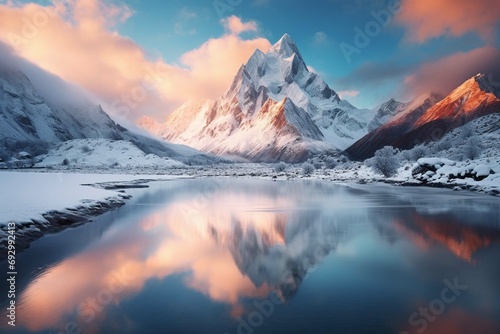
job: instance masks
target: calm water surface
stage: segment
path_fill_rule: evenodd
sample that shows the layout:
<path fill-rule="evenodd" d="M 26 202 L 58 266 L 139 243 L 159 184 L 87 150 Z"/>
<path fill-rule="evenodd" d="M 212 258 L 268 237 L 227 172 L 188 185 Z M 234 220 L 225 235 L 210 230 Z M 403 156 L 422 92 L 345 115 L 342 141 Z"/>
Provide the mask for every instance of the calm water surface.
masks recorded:
<path fill-rule="evenodd" d="M 11 333 L 381 333 L 500 333 L 500 202 L 498 198 L 434 189 L 393 187 L 382 185 L 346 185 L 316 182 L 219 179 L 199 179 L 151 183 L 149 189 L 128 190 L 135 197 L 125 206 L 98 218 L 95 222 L 40 239 L 18 257 L 17 327 L 7 327 L 4 311 L 0 331 Z M 3 292 L 0 298 L 3 311 L 6 306 L 6 296 Z"/>

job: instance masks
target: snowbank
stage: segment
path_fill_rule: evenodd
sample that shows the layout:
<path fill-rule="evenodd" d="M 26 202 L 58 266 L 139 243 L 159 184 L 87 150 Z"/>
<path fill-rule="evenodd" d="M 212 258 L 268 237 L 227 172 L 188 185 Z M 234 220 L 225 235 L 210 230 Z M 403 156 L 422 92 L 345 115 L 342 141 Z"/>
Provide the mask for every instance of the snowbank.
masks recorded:
<path fill-rule="evenodd" d="M 64 165 L 78 168 L 101 167 L 121 167 L 125 168 L 134 167 L 151 167 L 174 168 L 185 166 L 184 164 L 176 160 L 162 157 L 152 154 L 146 154 L 136 146 L 130 142 L 122 140 L 96 139 L 79 139 L 67 141 L 61 144 L 47 154 L 41 157 L 41 161 L 35 167 L 50 167 Z"/>
<path fill-rule="evenodd" d="M 91 217 L 123 205 L 130 196 L 123 192 L 114 191 L 106 189 L 121 189 L 129 187 L 137 187 L 139 183 L 144 183 L 150 180 L 166 180 L 176 178 L 175 176 L 121 175 L 90 174 L 50 173 L 20 172 L 6 172 L 0 172 L 0 184 L 2 188 L 0 195 L 0 248 L 5 247 L 6 229 L 8 222 L 16 222 L 16 238 L 18 249 L 26 248 L 31 241 L 41 236 L 45 233 L 59 230 L 67 226 L 85 222 Z"/>

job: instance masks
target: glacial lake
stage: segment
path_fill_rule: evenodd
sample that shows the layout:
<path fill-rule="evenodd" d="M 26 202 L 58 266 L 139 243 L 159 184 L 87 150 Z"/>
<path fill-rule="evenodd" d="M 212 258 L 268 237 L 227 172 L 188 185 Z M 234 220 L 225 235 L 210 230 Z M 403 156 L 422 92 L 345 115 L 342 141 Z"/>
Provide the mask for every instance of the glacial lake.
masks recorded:
<path fill-rule="evenodd" d="M 362 185 L 312 181 L 273 181 L 249 179 L 207 178 L 150 183 L 150 188 L 126 190 L 134 196 L 125 206 L 97 218 L 93 222 L 39 239 L 17 257 L 17 320 L 15 329 L 7 325 L 5 310 L 7 306 L 6 292 L 0 297 L 2 320 L 0 328 L 1 333 L 228 333 L 329 333 L 395 333 L 400 334 L 433 333 L 500 333 L 500 198 L 441 189 L 402 187 L 374 184 Z"/>

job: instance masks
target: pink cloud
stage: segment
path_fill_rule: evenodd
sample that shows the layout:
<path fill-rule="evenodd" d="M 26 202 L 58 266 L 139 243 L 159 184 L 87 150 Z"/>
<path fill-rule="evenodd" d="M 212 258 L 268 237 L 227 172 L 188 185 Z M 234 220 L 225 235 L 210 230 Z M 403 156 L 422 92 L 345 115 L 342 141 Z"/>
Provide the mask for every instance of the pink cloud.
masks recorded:
<path fill-rule="evenodd" d="M 191 69 L 190 77 L 204 87 L 208 87 L 210 91 L 210 96 L 214 97 L 218 95 L 226 89 L 243 63 L 258 49 L 266 52 L 271 46 L 268 40 L 263 38 L 258 38 L 251 40 L 242 40 L 238 37 L 233 35 L 228 35 L 221 38 L 211 39 L 195 50 L 189 52 L 182 56 L 181 61 Z"/>
<path fill-rule="evenodd" d="M 245 23 L 239 18 L 238 17 L 233 15 L 227 18 L 221 20 L 221 22 L 224 26 L 231 34 L 238 35 L 242 33 L 242 32 L 251 31 L 257 31 L 257 23 L 254 21 L 245 22 Z"/>
<path fill-rule="evenodd" d="M 0 40 L 12 46 L 20 56 L 67 81 L 77 84 L 93 94 L 114 111 L 132 120 L 144 114 L 160 119 L 179 105 L 189 100 L 213 99 L 221 95 L 230 84 L 239 67 L 249 58 L 256 48 L 266 51 L 270 46 L 269 41 L 263 38 L 244 40 L 237 36 L 236 32 L 257 29 L 256 24 L 251 22 L 244 23 L 235 16 L 228 19 L 231 34 L 212 39 L 181 57 L 181 66 L 167 63 L 160 57 L 152 60 L 137 43 L 126 37 L 121 36 L 116 30 L 116 26 L 130 17 L 134 13 L 129 7 L 96 0 L 69 0 L 64 2 L 56 1 L 45 7 L 34 3 L 18 5 L 11 3 L 0 6 Z"/>
<path fill-rule="evenodd" d="M 341 99 L 343 99 L 347 97 L 352 97 L 350 98 L 357 97 L 360 93 L 360 92 L 356 90 L 345 90 L 343 91 L 339 91 L 338 94 L 339 95 Z"/>
<path fill-rule="evenodd" d="M 500 21 L 500 2 L 488 0 L 418 0 L 403 0 L 402 5 L 402 12 L 396 16 L 396 22 L 401 25 L 405 26 L 409 29 L 408 38 L 412 41 L 422 43 L 430 39 L 442 36 L 449 36 L 456 37 L 461 36 L 469 32 L 475 32 L 488 41 L 494 40 L 495 36 L 496 23 Z"/>
<path fill-rule="evenodd" d="M 428 92 L 437 92 L 447 94 L 471 77 L 479 73 L 491 74 L 491 71 L 498 71 L 498 59 L 500 59 L 500 50 L 493 47 L 483 47 L 467 52 L 460 52 L 432 62 L 423 65 L 414 73 L 405 79 L 405 84 L 406 93 L 409 97 Z"/>

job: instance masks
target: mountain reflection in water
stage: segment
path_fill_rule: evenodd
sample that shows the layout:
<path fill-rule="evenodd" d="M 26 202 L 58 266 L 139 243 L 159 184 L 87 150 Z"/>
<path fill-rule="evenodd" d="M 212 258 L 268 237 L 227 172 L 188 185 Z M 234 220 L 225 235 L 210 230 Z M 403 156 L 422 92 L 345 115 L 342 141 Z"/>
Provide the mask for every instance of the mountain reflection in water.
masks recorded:
<path fill-rule="evenodd" d="M 173 182 L 167 186 L 154 186 L 143 195 L 139 192 L 133 202 L 106 218 L 114 221 L 97 240 L 90 242 L 81 250 L 48 267 L 29 283 L 22 292 L 19 305 L 19 325 L 33 331 L 59 328 L 70 320 L 98 331 L 99 323 L 108 317 L 108 312 L 116 312 L 122 303 L 140 293 L 148 283 L 181 274 L 185 286 L 206 296 L 212 301 L 228 306 L 227 312 L 234 320 L 248 312 L 246 299 L 266 299 L 270 293 L 275 293 L 285 304 L 290 302 L 299 290 L 305 278 L 328 257 L 350 251 L 344 247 L 353 238 L 368 236 L 389 245 L 405 241 L 423 254 L 441 247 L 461 261 L 474 264 L 475 253 L 500 241 L 498 203 L 487 201 L 479 205 L 468 198 L 447 197 L 438 194 L 416 202 L 417 190 L 413 196 L 401 196 L 386 186 L 356 187 L 320 183 L 240 181 L 232 183 L 215 179 L 210 181 Z M 473 213 L 473 220 L 466 214 L 460 214 L 460 210 Z M 490 224 L 478 224 L 484 217 Z"/>

